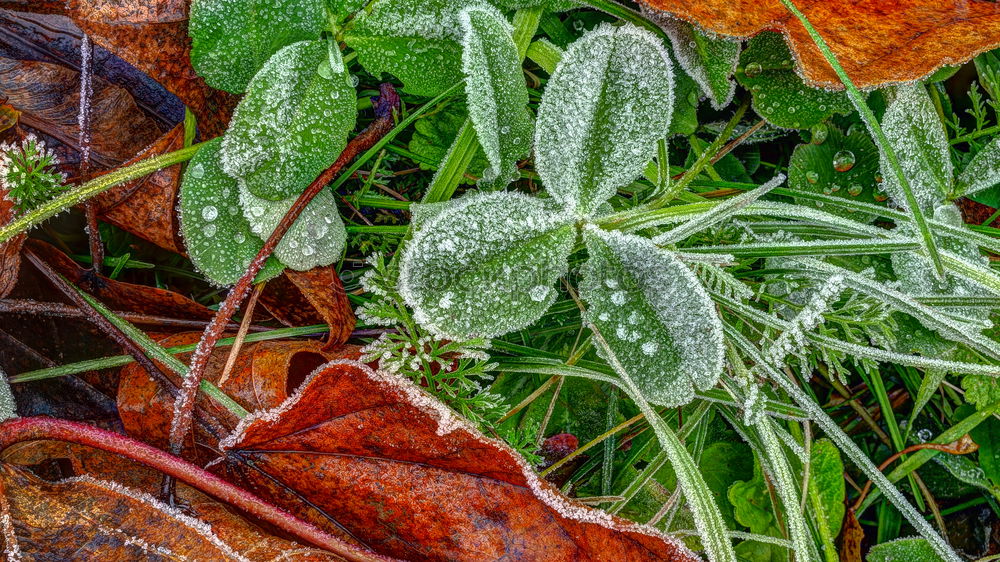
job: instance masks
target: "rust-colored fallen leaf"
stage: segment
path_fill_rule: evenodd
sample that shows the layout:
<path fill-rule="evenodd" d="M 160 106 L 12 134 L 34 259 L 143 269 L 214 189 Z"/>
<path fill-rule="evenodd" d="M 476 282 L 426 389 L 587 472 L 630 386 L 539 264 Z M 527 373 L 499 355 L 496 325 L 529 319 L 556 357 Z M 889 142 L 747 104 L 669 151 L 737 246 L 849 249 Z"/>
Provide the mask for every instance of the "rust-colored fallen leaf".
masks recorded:
<path fill-rule="evenodd" d="M 78 152 L 79 126 L 78 118 L 79 98 L 79 72 L 60 65 L 42 62 L 17 60 L 0 57 L 0 93 L 9 98 L 8 103 L 21 112 L 21 123 L 56 139 L 64 145 Z M 91 134 L 92 160 L 97 167 L 110 168 L 133 157 L 136 153 L 156 140 L 160 133 L 155 121 L 144 114 L 127 91 L 94 75 L 93 83 Z"/>
<path fill-rule="evenodd" d="M 330 326 L 326 349 L 332 349 L 346 342 L 356 325 L 356 319 L 342 283 L 334 266 L 330 265 L 305 271 L 285 270 L 284 274 L 268 282 L 260 298 L 260 303 L 277 319 L 287 326 L 300 326 L 318 324 L 326 324 Z"/>
<path fill-rule="evenodd" d="M 0 453 L 1 462 L 27 467 L 58 463 L 69 466 L 69 474 L 59 478 L 87 476 L 98 480 L 115 482 L 133 490 L 151 492 L 158 489 L 162 478 L 160 473 L 117 455 L 82 445 L 60 441 L 34 441 L 15 444 Z M 183 506 L 185 514 L 208 525 L 214 534 L 225 543 L 233 546 L 246 558 L 253 560 L 274 560 L 282 557 L 306 560 L 341 560 L 333 554 L 268 534 L 221 504 L 202 493 L 183 484 L 177 484 L 176 497 Z"/>
<path fill-rule="evenodd" d="M 20 268 L 20 252 L 26 236 L 22 233 L 5 242 L 0 243 L 0 298 L 6 297 L 16 285 Z M 13 202 L 6 197 L 6 191 L 0 188 L 0 225 L 6 224 L 14 219 L 16 210 Z"/>
<path fill-rule="evenodd" d="M 120 228 L 170 251 L 184 254 L 184 246 L 179 234 L 178 216 L 175 211 L 181 176 L 181 165 L 174 165 L 133 181 L 119 185 L 101 194 L 95 199 L 99 207 L 100 218 Z M 126 165 L 183 148 L 184 136 L 184 124 L 179 124 L 133 157 Z"/>
<path fill-rule="evenodd" d="M 83 476 L 54 483 L 42 480 L 24 469 L 0 463 L 0 490 L 5 501 L 0 505 L 0 521 L 5 525 L 1 536 L 7 553 L 14 552 L 27 559 L 70 560 L 273 560 L 292 551 L 308 560 L 340 560 L 338 556 L 285 541 L 284 549 L 244 520 L 215 509 L 205 510 L 206 519 L 198 519 L 169 507 L 150 496 L 113 482 Z"/>
<path fill-rule="evenodd" d="M 228 377 L 220 388 L 249 411 L 273 408 L 286 400 L 314 369 L 332 359 L 357 355 L 357 348 L 349 345 L 334 353 L 324 351 L 319 341 L 270 341 L 244 344 Z M 123 368 L 120 374 L 118 401 L 119 414 L 128 434 L 161 448 L 166 448 L 174 409 L 174 395 L 137 364 L 133 363 Z M 196 423 L 195 432 L 189 437 L 184 456 L 197 462 L 212 460 L 218 443 L 238 422 L 237 418 L 204 396 L 199 396 L 196 404 L 202 423 Z M 210 357 L 205 379 L 218 384 L 231 347 L 216 348 Z M 188 332 L 167 337 L 159 342 L 164 347 L 198 343 L 202 332 Z M 181 354 L 177 357 L 186 363 L 190 354 Z M 172 377 L 174 388 L 179 388 L 180 380 Z"/>
<path fill-rule="evenodd" d="M 213 467 L 219 474 L 332 533 L 346 533 L 382 554 L 408 559 L 433 560 L 697 560 L 682 544 L 647 528 L 570 501 L 535 475 L 531 468 L 504 443 L 486 438 L 408 380 L 395 375 L 378 373 L 355 361 L 335 361 L 313 374 L 295 394 L 279 407 L 250 415 L 220 447 L 224 454 Z"/>
<path fill-rule="evenodd" d="M 189 56 L 190 42 L 187 33 L 188 0 L 75 0 L 63 2 L 24 0 L 2 0 L 0 6 L 25 11 L 56 14 L 68 16 L 97 43 L 156 80 L 172 93 L 179 97 L 197 116 L 201 132 L 209 138 L 223 133 L 237 99 L 232 95 L 209 87 L 192 69 Z"/>
<path fill-rule="evenodd" d="M 861 546 L 865 535 L 853 509 L 848 509 L 845 516 L 841 532 L 839 555 L 840 562 L 861 562 Z"/>
<path fill-rule="evenodd" d="M 30 239 L 25 245 L 72 283 L 89 292 L 111 309 L 180 319 L 207 320 L 212 318 L 214 312 L 186 297 L 174 292 L 144 285 L 133 284 L 110 279 L 102 276 L 98 284 L 91 283 L 92 273 L 87 269 L 83 269 L 70 258 L 54 247 L 40 240 Z"/>
<path fill-rule="evenodd" d="M 962 63 L 981 52 L 1000 46 L 1000 4 L 991 0 L 794 0 L 795 5 L 801 10 L 829 45 L 853 81 L 860 87 L 873 87 L 888 83 L 912 81 L 925 77 L 943 65 Z M 816 86 L 842 88 L 840 81 L 815 45 L 805 28 L 784 6 L 780 0 L 641 0 L 645 4 L 696 24 L 712 32 L 744 38 L 769 30 L 784 33 L 807 81 Z"/>

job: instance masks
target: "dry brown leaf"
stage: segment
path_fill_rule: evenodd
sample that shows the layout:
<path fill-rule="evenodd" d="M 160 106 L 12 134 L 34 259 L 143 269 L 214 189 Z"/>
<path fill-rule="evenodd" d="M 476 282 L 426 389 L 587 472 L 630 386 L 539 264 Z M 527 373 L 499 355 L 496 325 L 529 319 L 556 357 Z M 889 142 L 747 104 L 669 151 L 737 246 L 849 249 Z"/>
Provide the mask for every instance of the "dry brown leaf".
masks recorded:
<path fill-rule="evenodd" d="M 26 236 L 23 232 L 9 240 L 0 244 L 0 298 L 6 297 L 16 285 L 19 275 L 21 258 L 20 252 Z M 0 188 L 0 225 L 6 224 L 14 219 L 16 210 L 13 202 L 6 197 L 6 191 Z"/>
<path fill-rule="evenodd" d="M 213 468 L 227 478 L 332 533 L 347 534 L 383 554 L 406 559 L 435 560 L 697 560 L 682 544 L 650 529 L 563 498 L 556 488 L 538 478 L 530 467 L 504 443 L 485 437 L 402 376 L 374 372 L 356 361 L 336 361 L 316 372 L 281 406 L 251 415 L 219 446 L 223 453 Z"/>
<path fill-rule="evenodd" d="M 283 275 L 268 282 L 260 298 L 260 303 L 277 319 L 287 326 L 301 326 L 317 324 L 327 324 L 330 328 L 326 348 L 332 349 L 346 342 L 356 325 L 356 320 L 345 290 L 337 272 L 333 265 L 318 267 L 306 271 L 285 270 Z"/>
<path fill-rule="evenodd" d="M 965 62 L 981 52 L 1000 46 L 1000 3 L 990 0 L 794 0 L 795 5 L 800 9 L 829 45 L 852 80 L 860 87 L 873 87 L 889 83 L 913 81 L 925 77 L 941 66 Z M 647 5 L 696 24 L 711 32 L 744 38 L 769 30 L 784 33 L 807 81 L 816 86 L 842 88 L 840 81 L 820 52 L 804 27 L 784 6 L 780 0 L 641 0 Z"/>
<path fill-rule="evenodd" d="M 333 554 L 271 536 L 202 494 L 184 486 L 180 486 L 180 498 L 191 503 L 185 512 L 167 506 L 147 494 L 113 481 L 85 475 L 53 483 L 40 479 L 25 469 L 0 463 L 0 491 L 6 501 L 0 507 L 0 524 L 9 530 L 1 535 L 5 550 L 17 552 L 25 559 L 54 560 L 236 560 L 269 561 L 284 557 L 305 560 L 342 560 Z M 113 466 L 133 480 L 135 467 L 105 459 L 104 466 Z M 150 477 L 152 473 L 139 468 L 138 472 Z"/>

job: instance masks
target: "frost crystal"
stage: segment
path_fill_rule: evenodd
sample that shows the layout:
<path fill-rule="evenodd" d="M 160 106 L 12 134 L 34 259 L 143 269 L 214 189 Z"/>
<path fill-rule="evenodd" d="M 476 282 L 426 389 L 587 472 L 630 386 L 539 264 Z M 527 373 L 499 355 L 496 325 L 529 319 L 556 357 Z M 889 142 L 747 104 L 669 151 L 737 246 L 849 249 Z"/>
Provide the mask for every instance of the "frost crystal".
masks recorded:
<path fill-rule="evenodd" d="M 536 132 L 536 169 L 549 193 L 560 202 L 584 215 L 592 213 L 619 188 L 636 179 L 654 153 L 656 141 L 667 134 L 673 103 L 673 74 L 670 59 L 659 40 L 649 32 L 630 25 L 619 27 L 603 25 L 573 43 L 564 55 L 548 83 L 539 108 Z"/>
<path fill-rule="evenodd" d="M 625 371 L 618 374 L 632 380 L 647 400 L 655 404 L 671 406 L 682 405 L 693 399 L 695 388 L 703 390 L 713 386 L 721 375 L 723 355 L 722 326 L 711 300 L 692 271 L 672 254 L 661 250 L 646 239 L 617 232 L 608 232 L 589 225 L 584 233 L 590 259 L 585 266 L 581 294 L 588 304 L 585 321 L 601 333 L 608 349 L 598 348 L 612 366 L 620 365 Z M 606 280 L 617 280 L 617 288 L 610 288 Z M 607 357 L 609 353 L 614 355 L 614 361 Z"/>
<path fill-rule="evenodd" d="M 555 299 L 557 291 L 549 289 L 568 268 L 567 260 L 575 238 L 572 217 L 554 207 L 550 202 L 513 192 L 496 192 L 480 196 L 467 196 L 457 200 L 427 221 L 407 246 L 401 262 L 399 290 L 406 303 L 414 309 L 415 317 L 420 324 L 437 335 L 459 339 L 476 336 L 493 337 L 527 326 L 541 317 Z M 539 286 L 547 290 L 542 295 Z"/>
<path fill-rule="evenodd" d="M 466 87 L 469 115 L 480 143 L 491 167 L 483 173 L 483 183 L 495 187 L 503 187 L 518 177 L 516 161 L 530 151 L 533 132 L 533 125 L 527 109 L 528 95 L 517 49 L 512 37 L 513 28 L 495 8 L 483 5 L 468 7 L 460 13 L 459 19 L 463 32 L 463 70 L 466 76 Z"/>
<path fill-rule="evenodd" d="M 221 161 L 223 169 L 257 196 L 277 200 L 298 195 L 326 168 L 333 163 L 346 144 L 348 132 L 354 128 L 356 113 L 355 91 L 346 72 L 334 73 L 330 66 L 330 55 L 325 41 L 304 41 L 287 46 L 277 52 L 251 81 L 247 94 L 237 108 L 223 140 Z"/>
<path fill-rule="evenodd" d="M 967 196 L 1000 184 L 1000 137 L 997 137 L 980 150 L 956 180 L 955 194 Z"/>
<path fill-rule="evenodd" d="M 180 187 L 179 206 L 180 230 L 190 257 L 197 268 L 213 282 L 219 285 L 228 285 L 236 282 L 246 269 L 246 264 L 256 256 L 262 247 L 262 241 L 251 234 L 250 226 L 239 209 L 239 198 L 235 180 L 223 173 L 218 162 L 221 139 L 217 138 L 205 144 L 197 153 L 187 168 Z M 279 273 L 282 267 L 272 258 L 260 279 L 266 279 Z"/>
<path fill-rule="evenodd" d="M 346 232 L 332 193 L 329 189 L 324 189 L 309 203 L 275 249 L 274 255 L 284 264 L 293 269 L 304 271 L 314 267 L 328 265 L 339 260 L 346 242 Z M 255 196 L 242 186 L 239 187 L 239 198 L 252 233 L 263 240 L 272 233 L 294 202 L 295 197 L 279 201 L 270 201 Z"/>
<path fill-rule="evenodd" d="M 895 99 L 888 106 L 882 124 L 884 132 L 897 156 L 898 160 L 922 211 L 930 211 L 946 196 L 951 186 L 953 171 L 948 142 L 941 121 L 922 83 L 897 86 Z M 881 154 L 881 167 L 884 180 L 884 188 L 898 205 L 906 208 L 906 198 L 886 157 Z"/>

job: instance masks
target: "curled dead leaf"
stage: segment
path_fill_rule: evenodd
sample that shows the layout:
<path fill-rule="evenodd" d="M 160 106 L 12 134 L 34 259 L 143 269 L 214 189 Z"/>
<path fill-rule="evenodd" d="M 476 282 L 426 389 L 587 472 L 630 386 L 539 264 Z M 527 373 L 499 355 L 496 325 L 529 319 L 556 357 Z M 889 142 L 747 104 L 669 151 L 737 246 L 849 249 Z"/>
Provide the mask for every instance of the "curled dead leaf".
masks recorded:
<path fill-rule="evenodd" d="M 408 380 L 398 376 L 376 372 L 355 361 L 335 361 L 318 370 L 283 405 L 248 416 L 219 447 L 225 454 L 214 463 L 213 470 L 328 531 L 352 537 L 382 554 L 408 559 L 435 560 L 697 560 L 681 543 L 650 529 L 571 501 L 538 476 L 507 444 L 485 437 Z"/>
<path fill-rule="evenodd" d="M 824 38 L 852 80 L 860 87 L 874 87 L 885 84 L 912 81 L 925 77 L 943 65 L 963 63 L 981 52 L 1000 46 L 1000 3 L 988 0 L 795 0 L 795 4 Z M 806 80 L 814 86 L 842 88 L 840 81 L 799 20 L 788 11 L 780 0 L 641 0 L 644 4 L 696 24 L 711 32 L 744 38 L 751 37 L 763 31 L 779 31 L 784 33 Z"/>
<path fill-rule="evenodd" d="M 285 270 L 283 275 L 268 282 L 260 298 L 260 303 L 276 318 L 284 324 L 290 326 L 300 326 L 316 324 L 327 324 L 330 328 L 326 348 L 332 349 L 346 342 L 356 325 L 356 320 L 351 305 L 339 276 L 333 265 L 315 268 L 305 271 Z"/>

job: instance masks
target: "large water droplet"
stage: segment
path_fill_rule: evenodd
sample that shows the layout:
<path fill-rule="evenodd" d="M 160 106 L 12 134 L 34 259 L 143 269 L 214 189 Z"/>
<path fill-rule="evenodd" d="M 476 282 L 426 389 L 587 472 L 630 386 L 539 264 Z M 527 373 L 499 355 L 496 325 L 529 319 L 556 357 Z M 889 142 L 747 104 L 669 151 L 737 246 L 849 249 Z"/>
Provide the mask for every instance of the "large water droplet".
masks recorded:
<path fill-rule="evenodd" d="M 746 76 L 752 78 L 758 76 L 762 73 L 763 69 L 760 63 L 754 62 L 750 62 L 745 68 L 745 72 Z"/>
<path fill-rule="evenodd" d="M 318 65 L 317 69 L 317 73 L 323 78 L 328 80 L 333 78 L 332 70 L 328 61 L 323 61 Z"/>
<path fill-rule="evenodd" d="M 209 238 L 214 237 L 217 231 L 217 225 L 210 223 L 203 227 L 202 231 L 205 236 Z"/>
<path fill-rule="evenodd" d="M 848 188 L 848 193 L 852 196 L 858 196 L 863 191 L 863 187 L 859 184 L 851 184 Z"/>
<path fill-rule="evenodd" d="M 849 150 L 841 150 L 834 155 L 832 164 L 835 170 L 839 172 L 845 172 L 851 170 L 855 164 L 856 160 L 855 154 Z"/>
<path fill-rule="evenodd" d="M 201 179 L 204 175 L 204 166 L 200 163 L 193 165 L 189 171 L 190 176 L 196 179 Z"/>
<path fill-rule="evenodd" d="M 218 215 L 218 210 L 215 206 L 209 205 L 203 208 L 201 214 L 203 219 L 207 221 L 212 221 L 216 219 Z"/>
<path fill-rule="evenodd" d="M 811 184 L 816 184 L 819 179 L 819 174 L 815 171 L 811 170 L 806 172 L 805 176 L 807 181 Z"/>

